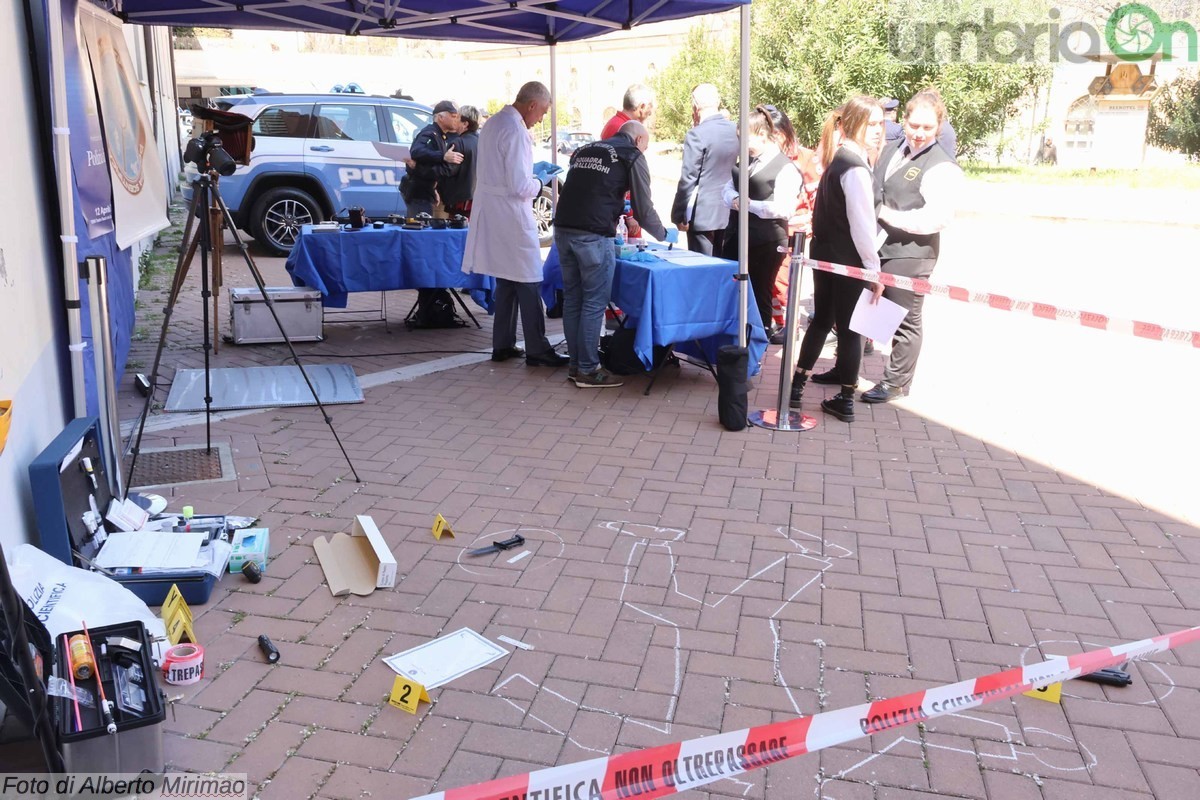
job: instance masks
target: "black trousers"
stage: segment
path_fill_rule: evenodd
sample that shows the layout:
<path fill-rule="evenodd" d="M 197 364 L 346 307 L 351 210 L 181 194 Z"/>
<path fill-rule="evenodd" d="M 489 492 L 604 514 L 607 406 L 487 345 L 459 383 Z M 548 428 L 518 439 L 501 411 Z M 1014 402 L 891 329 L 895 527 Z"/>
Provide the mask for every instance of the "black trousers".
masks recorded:
<path fill-rule="evenodd" d="M 694 252 L 698 252 L 707 255 L 721 254 L 723 250 L 724 229 L 720 230 L 706 231 L 688 229 L 687 234 L 688 249 Z"/>
<path fill-rule="evenodd" d="M 884 297 L 906 308 L 908 312 L 901 322 L 893 339 L 891 355 L 882 380 L 892 386 L 904 388 L 912 381 L 922 346 L 923 332 L 922 308 L 925 297 L 910 291 L 885 286 Z M 936 259 L 890 259 L 882 262 L 881 270 L 887 273 L 917 279 L 929 279 L 936 264 Z"/>
<path fill-rule="evenodd" d="M 518 309 L 523 329 L 527 356 L 547 355 L 552 349 L 545 335 L 545 323 L 538 283 L 526 283 L 497 278 L 494 299 L 495 316 L 493 326 L 493 351 L 515 347 L 516 341 Z"/>
<path fill-rule="evenodd" d="M 828 335 L 836 322 L 837 329 L 837 357 L 834 370 L 842 386 L 857 385 L 864 345 L 862 336 L 850 329 L 850 320 L 863 289 L 869 287 L 865 281 L 822 271 L 813 271 L 813 312 L 801 344 L 797 368 L 810 371 L 816 364 Z"/>

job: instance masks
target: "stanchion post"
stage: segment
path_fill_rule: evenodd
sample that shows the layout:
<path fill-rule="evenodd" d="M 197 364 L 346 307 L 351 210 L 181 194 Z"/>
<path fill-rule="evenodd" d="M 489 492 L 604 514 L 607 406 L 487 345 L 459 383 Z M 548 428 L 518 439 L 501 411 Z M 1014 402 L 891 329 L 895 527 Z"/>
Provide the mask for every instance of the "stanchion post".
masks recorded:
<path fill-rule="evenodd" d="M 790 410 L 789 406 L 795 362 L 796 333 L 798 324 L 800 276 L 804 258 L 805 232 L 797 232 L 793 237 L 789 270 L 789 284 L 785 310 L 785 334 L 780 371 L 779 388 L 776 408 L 750 412 L 748 419 L 755 426 L 781 431 L 810 431 L 816 424 L 816 420 L 797 411 Z"/>
<path fill-rule="evenodd" d="M 786 414 L 788 410 L 794 370 L 796 333 L 799 294 L 798 287 L 798 277 L 801 273 L 805 240 L 806 234 L 802 230 L 793 235 L 791 257 L 789 261 L 789 277 L 785 313 L 785 339 L 783 347 L 778 400 L 777 404 L 778 418 L 781 422 L 786 419 Z"/>

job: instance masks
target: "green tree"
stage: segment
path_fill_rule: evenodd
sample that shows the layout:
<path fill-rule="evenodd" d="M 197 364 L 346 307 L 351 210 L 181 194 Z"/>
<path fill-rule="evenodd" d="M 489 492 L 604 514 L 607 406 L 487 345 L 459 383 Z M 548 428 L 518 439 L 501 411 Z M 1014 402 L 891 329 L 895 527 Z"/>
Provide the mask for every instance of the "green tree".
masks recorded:
<path fill-rule="evenodd" d="M 853 95 L 891 96 L 904 100 L 925 86 L 936 86 L 944 98 L 957 135 L 960 154 L 969 154 L 988 136 L 1000 130 L 1005 119 L 1015 114 L 1016 101 L 1049 79 L 1049 68 L 1039 63 L 986 63 L 949 57 L 945 49 L 921 55 L 929 61 L 902 60 L 893 51 L 889 13 L 898 13 L 899 0 L 755 0 L 752 6 L 751 103 L 770 102 L 787 112 L 802 143 L 814 145 L 827 113 Z M 718 84 L 731 108 L 738 108 L 737 46 L 703 48 L 693 32 L 684 51 L 663 71 L 658 84 L 660 114 L 657 133 L 664 138 L 681 138 L 691 120 L 685 92 L 703 79 Z M 907 17 L 934 21 L 943 19 L 937 0 L 931 4 L 916 0 L 917 5 L 903 9 Z M 1036 22 L 1042 0 L 1030 0 L 1022 12 L 1023 18 Z M 955 3 L 947 13 L 960 20 L 965 3 Z"/>
<path fill-rule="evenodd" d="M 1147 141 L 1151 144 L 1183 153 L 1191 160 L 1200 162 L 1200 70 L 1193 72 L 1183 72 L 1165 86 L 1152 102 L 1147 131 Z"/>
<path fill-rule="evenodd" d="M 656 137 L 671 141 L 681 141 L 692 124 L 691 91 L 699 83 L 711 83 L 717 86 L 725 103 L 735 109 L 738 84 L 737 51 L 717 39 L 703 26 L 699 25 L 689 31 L 686 43 L 678 55 L 657 75 L 651 84 L 657 95 L 654 123 Z"/>

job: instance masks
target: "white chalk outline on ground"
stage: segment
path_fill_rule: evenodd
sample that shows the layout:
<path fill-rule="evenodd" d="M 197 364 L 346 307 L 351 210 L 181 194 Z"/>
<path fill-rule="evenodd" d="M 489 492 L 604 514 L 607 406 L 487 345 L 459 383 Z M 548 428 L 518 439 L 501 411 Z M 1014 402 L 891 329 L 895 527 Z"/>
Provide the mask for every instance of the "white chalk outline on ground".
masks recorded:
<path fill-rule="evenodd" d="M 1031 757 L 1047 769 L 1065 772 L 1091 771 L 1098 763 L 1098 757 L 1077 739 L 1033 726 L 1023 730 L 1022 741 L 1018 741 L 1015 732 L 1003 723 L 968 713 L 947 715 L 1001 727 L 1005 732 L 1005 744 L 1009 744 L 1009 755 L 979 753 L 977 749 L 969 750 L 922 742 L 903 735 L 860 762 L 833 776 L 819 778 L 817 795 L 822 800 L 834 800 L 821 792 L 825 781 L 841 779 L 902 743 L 911 743 L 919 747 L 940 749 L 963 754 L 971 754 L 978 760 L 991 759 L 1018 762 L 1022 756 Z M 1049 763 L 1039 755 L 1035 745 L 1027 744 L 1036 735 L 1044 735 L 1077 745 L 1083 766 L 1065 767 Z M 1088 649 L 1099 649 L 1110 645 L 1080 640 L 1039 640 L 1037 644 L 1023 647 L 1019 659 L 1020 666 L 1026 666 L 1034 652 L 1038 661 L 1050 657 L 1042 648 L 1054 645 L 1066 645 Z M 1156 705 L 1176 691 L 1177 685 L 1162 665 L 1151 661 L 1141 661 L 1146 665 L 1156 670 L 1169 685 L 1163 695 L 1131 704 L 1136 705 Z M 1015 769 L 1022 776 L 1038 782 L 1038 774 Z M 1063 690 L 1063 696 L 1081 699 L 1087 699 Z M 927 730 L 933 734 L 936 723 L 927 723 Z M 1043 755 L 1051 751 L 1040 748 Z"/>
<path fill-rule="evenodd" d="M 1022 756 L 1030 756 L 1048 769 L 1066 772 L 1090 771 L 1098 762 L 1097 757 L 1084 745 L 1073 738 L 1032 726 L 1023 732 L 1026 739 L 1031 734 L 1042 734 L 1063 741 L 1076 743 L 1081 750 L 1084 762 L 1080 767 L 1064 767 L 1051 764 L 1041 758 L 1034 746 L 1022 741 L 1014 741 L 1014 733 L 1005 723 L 968 713 L 956 713 L 948 715 L 999 727 L 1004 731 L 1005 739 L 1002 743 L 1009 745 L 1008 755 L 979 753 L 977 749 L 965 749 L 925 742 L 902 735 L 857 763 L 832 776 L 817 775 L 816 795 L 821 800 L 836 800 L 824 793 L 824 784 L 829 781 L 843 779 L 889 752 L 898 745 L 905 743 L 912 744 L 923 750 L 934 749 L 974 756 L 977 762 L 982 759 L 997 759 L 1001 761 L 1018 763 Z M 1038 774 L 1021 771 L 1014 766 L 1013 771 L 1038 783 Z M 927 730 L 934 734 L 933 723 L 927 723 Z M 1039 748 L 1045 753 L 1048 748 Z"/>
<path fill-rule="evenodd" d="M 1035 647 L 1039 649 L 1047 645 L 1065 644 L 1072 646 L 1081 646 L 1086 649 L 1102 649 L 1112 645 L 1080 640 L 1039 640 L 1037 645 L 1026 646 L 1021 652 L 1020 661 L 1020 666 L 1027 666 L 1027 659 Z M 1165 693 L 1160 697 L 1156 696 L 1150 700 L 1138 701 L 1132 705 L 1156 705 L 1170 696 L 1177 689 L 1177 684 L 1161 665 L 1149 660 L 1139 660 L 1140 663 L 1157 670 L 1167 683 L 1168 687 Z M 1065 683 L 1062 696 L 1080 699 L 1090 699 L 1065 692 Z M 1051 655 L 1044 656 L 1039 652 L 1037 661 L 1052 657 Z"/>
<path fill-rule="evenodd" d="M 558 551 L 554 555 L 545 557 L 527 550 L 533 557 L 527 565 L 509 570 L 497 564 L 479 565 L 480 570 L 493 570 L 500 574 L 510 574 L 535 571 L 547 567 L 563 555 L 565 551 L 565 542 L 559 534 L 547 529 L 535 527 L 520 526 L 512 528 L 481 534 L 460 550 L 456 556 L 456 566 L 473 575 L 482 576 L 489 573 L 469 568 L 461 562 L 468 550 L 476 549 L 497 539 L 503 540 L 509 538 L 513 534 L 519 533 L 526 538 L 526 546 L 533 543 L 542 544 L 544 540 L 532 539 L 525 534 L 543 533 L 558 540 Z M 505 558 L 505 564 L 509 565 L 524 559 L 523 555 L 518 558 Z"/>
<path fill-rule="evenodd" d="M 610 751 L 587 746 L 529 711 L 532 701 L 525 707 L 513 699 L 502 695 L 501 691 L 513 681 L 523 681 L 536 691 L 542 691 L 580 710 L 603 714 L 663 734 L 670 734 L 682 684 L 682 659 L 681 630 L 678 624 L 662 615 L 670 609 L 662 609 L 657 613 L 624 599 L 634 568 L 633 563 L 639 551 L 649 552 L 653 547 L 665 550 L 669 565 L 670 587 L 674 594 L 707 608 L 717 608 L 730 596 L 738 594 L 746 585 L 762 577 L 774 568 L 787 565 L 790 559 L 798 557 L 816 562 L 820 567 L 810 578 L 783 600 L 767 621 L 776 639 L 774 666 L 776 678 L 799 713 L 797 702 L 783 677 L 779 662 L 779 645 L 776 624 L 778 615 L 803 592 L 819 581 L 826 571 L 832 567 L 835 558 L 852 558 L 854 552 L 840 545 L 825 544 L 842 554 L 835 556 L 821 556 L 788 534 L 794 532 L 818 542 L 823 538 L 795 528 L 775 527 L 774 532 L 791 542 L 798 550 L 793 553 L 784 553 L 752 574 L 712 602 L 688 594 L 680 588 L 676 572 L 677 560 L 671 545 L 686 537 L 686 530 L 619 521 L 599 523 L 600 528 L 633 538 L 624 566 L 624 579 L 618 600 L 624 606 L 656 622 L 674 629 L 674 679 L 669 703 L 662 723 L 639 719 L 614 711 L 577 702 L 543 684 L 539 684 L 518 673 L 505 678 L 495 686 L 492 693 L 555 734 L 565 736 L 568 742 L 588 753 L 608 755 Z M 753 781 L 727 779 L 740 787 L 743 797 L 756 785 Z M 649 535 L 638 535 L 639 530 L 648 530 Z"/>

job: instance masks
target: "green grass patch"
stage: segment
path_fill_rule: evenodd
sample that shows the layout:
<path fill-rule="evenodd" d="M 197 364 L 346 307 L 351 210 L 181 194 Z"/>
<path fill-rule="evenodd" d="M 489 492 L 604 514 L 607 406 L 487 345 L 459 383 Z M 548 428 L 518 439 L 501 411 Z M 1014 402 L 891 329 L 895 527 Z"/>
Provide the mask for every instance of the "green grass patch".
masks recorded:
<path fill-rule="evenodd" d="M 1102 169 L 1093 170 L 1048 166 L 998 166 L 966 161 L 963 165 L 964 173 L 971 179 L 988 183 L 1015 183 L 1029 185 L 1061 185 L 1111 187 L 1117 189 L 1200 189 L 1200 164 L 1187 164 L 1175 167 L 1159 167 L 1136 170 Z"/>

